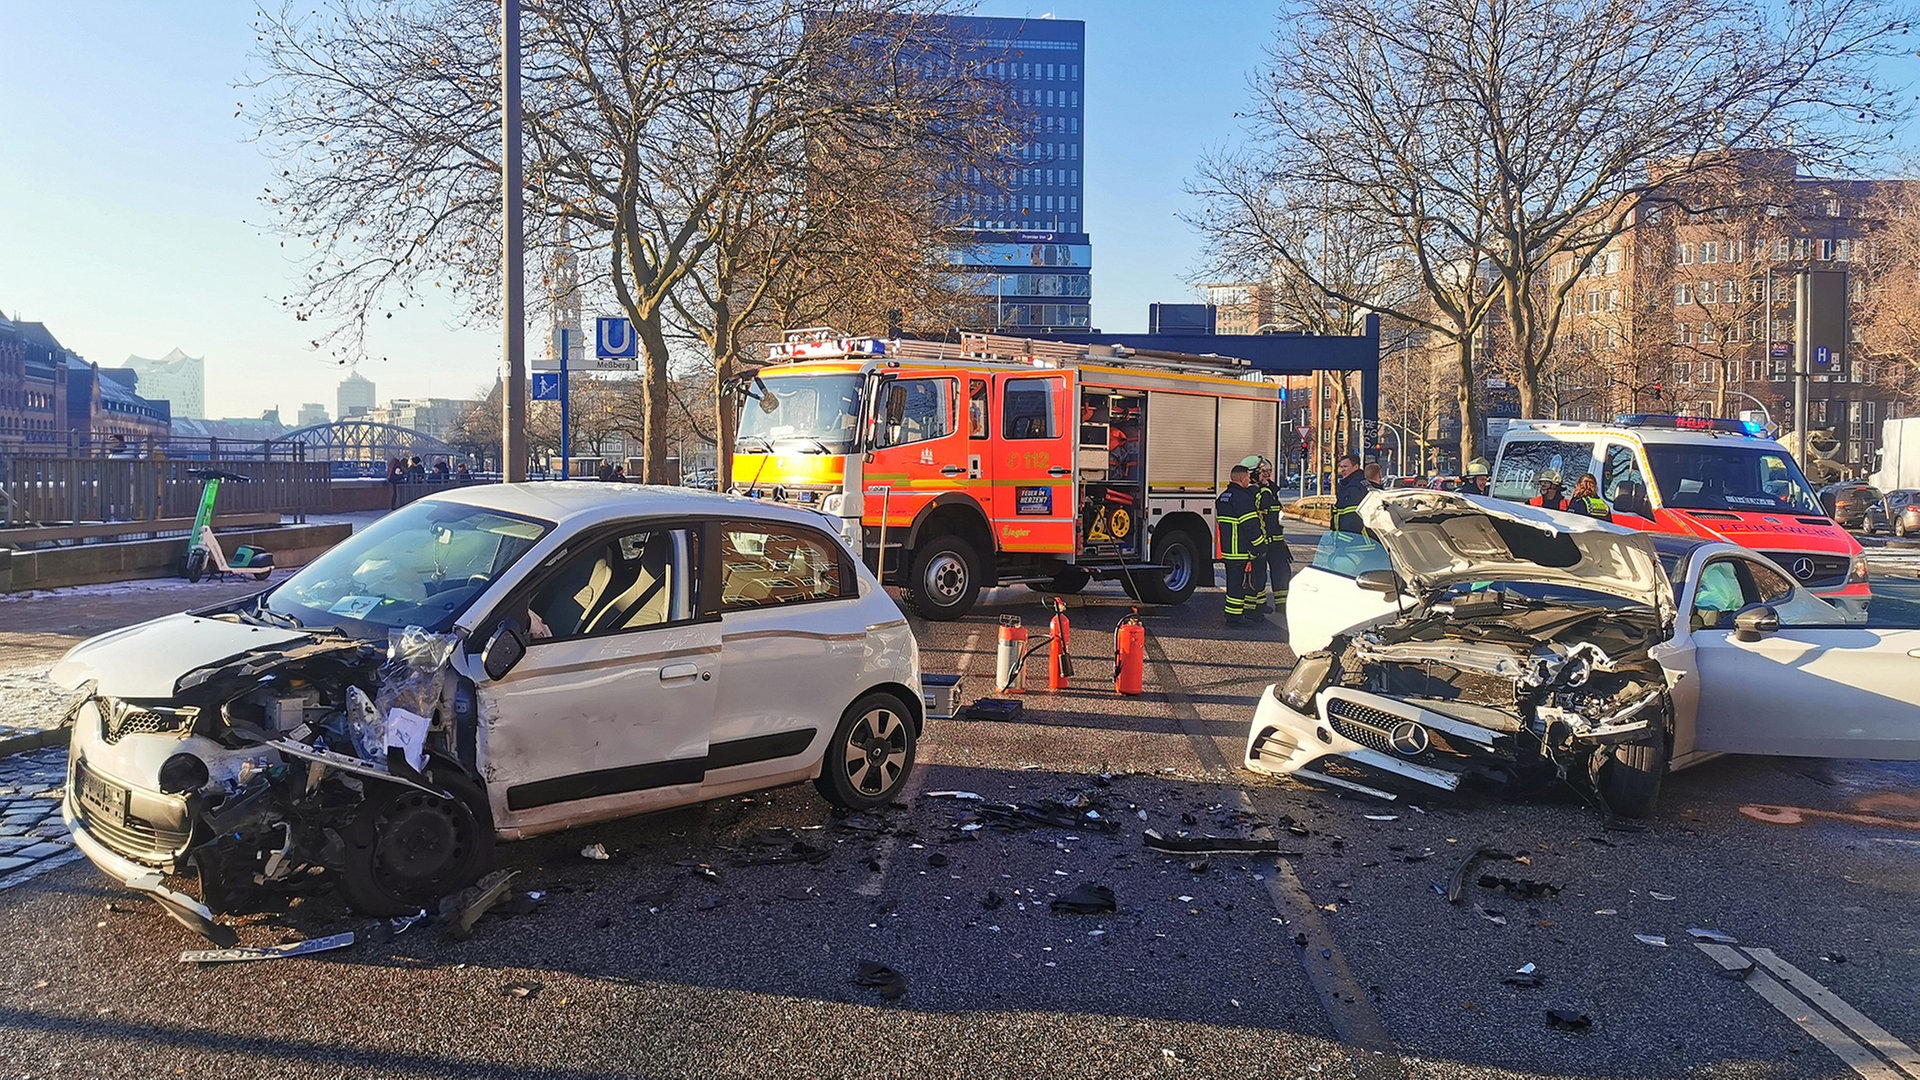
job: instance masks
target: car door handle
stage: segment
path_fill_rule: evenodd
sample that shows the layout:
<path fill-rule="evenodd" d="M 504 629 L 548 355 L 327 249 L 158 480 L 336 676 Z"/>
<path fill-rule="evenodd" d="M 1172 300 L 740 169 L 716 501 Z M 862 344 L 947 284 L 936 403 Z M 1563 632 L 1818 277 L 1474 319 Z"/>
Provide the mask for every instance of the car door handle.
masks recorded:
<path fill-rule="evenodd" d="M 660 670 L 660 678 L 662 682 L 691 678 L 699 674 L 698 664 L 693 663 L 682 663 L 663 666 Z"/>
<path fill-rule="evenodd" d="M 1063 477 L 1069 475 L 1071 471 L 1069 468 L 1061 466 L 1054 466 L 1048 469 L 1048 475 L 1052 477 Z"/>
<path fill-rule="evenodd" d="M 940 471 L 943 476 L 957 476 L 967 471 L 964 467 L 955 465 L 948 465 L 941 467 Z"/>
<path fill-rule="evenodd" d="M 1908 651 L 1907 655 L 1913 658 L 1920 659 L 1920 649 L 1913 649 Z"/>

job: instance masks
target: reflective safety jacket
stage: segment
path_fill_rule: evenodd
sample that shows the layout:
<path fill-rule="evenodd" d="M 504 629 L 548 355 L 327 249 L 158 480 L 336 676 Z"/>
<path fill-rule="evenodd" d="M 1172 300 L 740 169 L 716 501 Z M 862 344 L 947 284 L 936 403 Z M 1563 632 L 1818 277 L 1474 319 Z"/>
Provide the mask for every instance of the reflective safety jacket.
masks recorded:
<path fill-rule="evenodd" d="M 1604 499 L 1596 496 L 1583 498 L 1569 498 L 1566 502 L 1566 509 L 1571 512 L 1591 517 L 1603 521 L 1612 521 L 1612 511 Z"/>
<path fill-rule="evenodd" d="M 1265 540 L 1255 488 L 1248 486 L 1240 486 L 1229 483 L 1218 496 L 1215 509 L 1218 540 L 1222 559 L 1251 559 L 1258 549 L 1264 548 Z"/>
<path fill-rule="evenodd" d="M 1372 490 L 1361 470 L 1356 471 L 1337 481 L 1335 491 L 1335 509 L 1332 516 L 1332 526 L 1337 531 L 1360 534 L 1363 530 L 1357 513 L 1360 502 Z"/>
<path fill-rule="evenodd" d="M 1256 506 L 1260 512 L 1263 536 L 1269 545 L 1282 544 L 1284 536 L 1280 496 L 1276 486 L 1270 484 L 1253 485 Z"/>

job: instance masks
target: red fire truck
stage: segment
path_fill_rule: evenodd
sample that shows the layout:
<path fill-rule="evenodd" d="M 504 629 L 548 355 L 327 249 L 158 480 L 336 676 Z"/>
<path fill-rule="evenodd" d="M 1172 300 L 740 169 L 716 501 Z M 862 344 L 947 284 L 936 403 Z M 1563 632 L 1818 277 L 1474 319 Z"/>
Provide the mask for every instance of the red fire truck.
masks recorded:
<path fill-rule="evenodd" d="M 956 343 L 840 337 L 829 329 L 790 332 L 766 365 L 735 384 L 743 403 L 732 459 L 734 492 L 813 507 L 836 522 L 839 532 L 914 611 L 930 619 L 954 619 L 969 611 L 981 587 L 1020 582 L 1041 591 L 1076 592 L 1096 577 L 1118 579 L 1130 595 L 1150 603 L 1179 604 L 1214 575 L 1214 498 L 1232 466 L 1248 455 L 1280 456 L 1284 388 L 1235 359 L 969 334 Z"/>

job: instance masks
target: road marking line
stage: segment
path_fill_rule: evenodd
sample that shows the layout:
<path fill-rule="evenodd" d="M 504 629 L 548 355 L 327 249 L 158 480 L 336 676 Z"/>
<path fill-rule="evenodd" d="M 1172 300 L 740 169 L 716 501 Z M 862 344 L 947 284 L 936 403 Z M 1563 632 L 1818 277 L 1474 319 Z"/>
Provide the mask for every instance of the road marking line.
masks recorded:
<path fill-rule="evenodd" d="M 1777 956 L 1772 949 L 1751 947 L 1745 951 L 1781 981 L 1826 1012 L 1892 1062 L 1895 1066 L 1914 1080 L 1920 1080 L 1920 1054 L 1888 1032 L 1803 971 Z"/>
<path fill-rule="evenodd" d="M 890 859 L 897 849 L 898 837 L 890 834 L 879 839 L 871 859 L 875 868 L 869 870 L 868 876 L 855 890 L 857 895 L 868 898 L 877 898 L 883 890 Z M 916 767 L 896 800 L 912 805 L 924 786 L 926 771 L 920 766 L 925 751 L 934 741 L 930 733 L 918 746 L 916 754 Z M 961 656 L 955 666 L 955 674 L 963 676 L 975 655 L 982 633 L 976 628 L 969 633 L 963 645 Z"/>
<path fill-rule="evenodd" d="M 1744 980 L 1753 990 L 1807 1034 L 1827 1048 L 1865 1080 L 1903 1080 L 1903 1076 L 1766 973 L 1753 970 Z M 1737 949 L 1729 946 L 1695 942 L 1696 947 L 1730 971 L 1747 970 L 1752 962 Z"/>
<path fill-rule="evenodd" d="M 1367 991 L 1358 983 L 1334 937 L 1288 858 L 1275 856 L 1275 872 L 1265 883 L 1276 912 L 1307 939 L 1297 958 L 1338 1040 L 1357 1051 L 1347 1057 L 1361 1080 L 1403 1080 L 1405 1073 L 1398 1051 Z M 1235 789 L 1243 810 L 1258 815 L 1250 793 L 1236 783 L 1233 770 L 1217 742 L 1201 727 L 1204 722 L 1160 644 L 1150 635 L 1145 645 L 1174 716 L 1201 763 L 1206 779 Z"/>

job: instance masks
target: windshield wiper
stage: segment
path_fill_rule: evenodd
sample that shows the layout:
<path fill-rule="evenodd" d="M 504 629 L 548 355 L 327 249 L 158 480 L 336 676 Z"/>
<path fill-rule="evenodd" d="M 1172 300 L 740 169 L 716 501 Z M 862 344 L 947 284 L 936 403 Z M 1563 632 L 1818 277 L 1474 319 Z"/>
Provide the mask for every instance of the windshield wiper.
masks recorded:
<path fill-rule="evenodd" d="M 738 435 L 736 439 L 736 449 L 747 448 L 746 444 L 750 441 L 760 448 L 757 452 L 772 453 L 772 445 L 766 438 L 756 435 Z"/>
<path fill-rule="evenodd" d="M 292 615 L 276 611 L 270 608 L 263 599 L 252 610 L 251 614 L 261 621 L 285 626 L 297 629 L 304 629 L 304 625 Z"/>
<path fill-rule="evenodd" d="M 802 453 L 827 455 L 833 452 L 824 442 L 817 438 L 808 436 L 791 437 L 796 441 L 800 441 L 809 444 L 811 448 L 801 449 Z"/>

